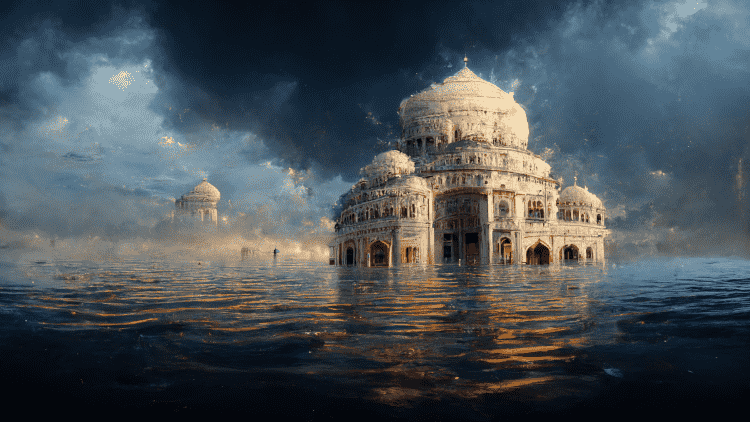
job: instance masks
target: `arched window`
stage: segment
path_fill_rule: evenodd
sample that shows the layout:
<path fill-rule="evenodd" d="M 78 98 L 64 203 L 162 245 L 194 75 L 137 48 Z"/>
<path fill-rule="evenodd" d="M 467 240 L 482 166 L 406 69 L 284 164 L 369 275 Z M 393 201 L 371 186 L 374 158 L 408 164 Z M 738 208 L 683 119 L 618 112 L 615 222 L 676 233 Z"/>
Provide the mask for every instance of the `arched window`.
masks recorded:
<path fill-rule="evenodd" d="M 497 203 L 496 208 L 496 216 L 501 218 L 507 216 L 509 211 L 507 202 L 503 200 L 502 200 Z"/>

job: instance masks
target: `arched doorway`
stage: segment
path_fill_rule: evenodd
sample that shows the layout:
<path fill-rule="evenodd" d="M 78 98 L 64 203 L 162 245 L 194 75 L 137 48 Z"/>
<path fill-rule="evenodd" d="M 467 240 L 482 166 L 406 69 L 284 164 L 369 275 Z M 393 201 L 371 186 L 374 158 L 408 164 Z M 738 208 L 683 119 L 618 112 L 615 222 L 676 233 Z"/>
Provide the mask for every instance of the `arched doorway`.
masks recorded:
<path fill-rule="evenodd" d="M 527 264 L 532 265 L 546 265 L 550 263 L 550 252 L 548 248 L 541 243 L 537 243 L 535 247 L 530 247 L 527 251 Z"/>
<path fill-rule="evenodd" d="M 354 265 L 354 250 L 352 247 L 348 247 L 346 251 L 346 266 L 350 266 Z"/>
<path fill-rule="evenodd" d="M 370 246 L 370 252 L 371 266 L 378 267 L 389 267 L 389 250 L 388 246 L 384 243 L 380 241 L 377 241 Z"/>
<path fill-rule="evenodd" d="M 590 247 L 589 246 L 586 250 L 586 259 L 589 260 L 594 258 L 593 249 Z"/>
<path fill-rule="evenodd" d="M 578 260 L 579 258 L 579 251 L 576 245 L 566 245 L 561 251 L 561 259 L 568 260 Z"/>
<path fill-rule="evenodd" d="M 511 241 L 507 238 L 502 238 L 498 244 L 497 242 L 495 251 L 497 262 L 503 264 L 512 264 L 512 246 Z"/>

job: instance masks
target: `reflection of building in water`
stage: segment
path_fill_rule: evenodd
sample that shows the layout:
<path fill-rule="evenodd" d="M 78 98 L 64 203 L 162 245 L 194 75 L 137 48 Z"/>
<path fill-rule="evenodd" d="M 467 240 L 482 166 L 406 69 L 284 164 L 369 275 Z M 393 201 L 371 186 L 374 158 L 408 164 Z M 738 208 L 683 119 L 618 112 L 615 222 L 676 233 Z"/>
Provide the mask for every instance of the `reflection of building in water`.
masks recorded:
<path fill-rule="evenodd" d="M 600 200 L 585 187 L 569 186 L 560 192 L 559 182 L 550 177 L 550 165 L 527 149 L 529 129 L 525 111 L 513 98 L 495 85 L 480 78 L 466 67 L 455 75 L 403 101 L 399 109 L 402 136 L 395 151 L 385 152 L 375 157 L 372 163 L 362 169 L 363 178 L 342 198 L 342 210 L 336 221 L 336 236 L 331 245 L 331 263 L 339 265 L 386 266 L 417 262 L 427 263 L 448 262 L 507 264 L 516 263 L 539 264 L 555 263 L 565 259 L 604 261 L 604 238 L 609 232 L 605 227 L 606 210 Z"/>
<path fill-rule="evenodd" d="M 192 221 L 197 224 L 207 224 L 216 227 L 218 223 L 217 204 L 220 199 L 220 193 L 218 189 L 212 185 L 204 178 L 202 182 L 196 186 L 192 190 L 175 201 L 175 209 L 172 214 L 172 220 L 177 219 L 184 222 Z"/>

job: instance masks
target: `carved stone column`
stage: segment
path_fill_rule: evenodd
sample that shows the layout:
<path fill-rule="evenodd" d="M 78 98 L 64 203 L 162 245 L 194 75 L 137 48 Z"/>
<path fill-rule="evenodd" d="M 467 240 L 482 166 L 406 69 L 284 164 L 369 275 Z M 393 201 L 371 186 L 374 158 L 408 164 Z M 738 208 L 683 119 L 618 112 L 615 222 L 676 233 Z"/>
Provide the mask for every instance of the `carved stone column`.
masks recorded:
<path fill-rule="evenodd" d="M 392 254 L 394 266 L 400 266 L 401 262 L 401 249 L 400 251 L 401 245 L 401 230 L 396 228 L 393 232 L 393 250 Z"/>

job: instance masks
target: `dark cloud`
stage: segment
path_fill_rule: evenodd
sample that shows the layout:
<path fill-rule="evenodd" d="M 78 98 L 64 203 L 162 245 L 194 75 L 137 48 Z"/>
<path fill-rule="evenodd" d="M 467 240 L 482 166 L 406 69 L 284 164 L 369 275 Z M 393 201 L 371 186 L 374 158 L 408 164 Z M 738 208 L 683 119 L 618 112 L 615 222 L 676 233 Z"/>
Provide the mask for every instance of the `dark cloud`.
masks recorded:
<path fill-rule="evenodd" d="M 181 109 L 189 109 L 204 119 L 237 130 L 253 130 L 263 137 L 277 155 L 291 166 L 305 168 L 317 162 L 327 175 L 343 174 L 350 179 L 370 160 L 369 153 L 381 139 L 398 136 L 396 108 L 403 97 L 426 87 L 433 81 L 446 77 L 445 64 L 459 57 L 455 54 L 447 60 L 435 55 L 437 48 L 456 48 L 468 51 L 480 48 L 505 48 L 520 34 L 538 31 L 546 26 L 549 19 L 563 13 L 561 7 L 521 2 L 432 3 L 428 4 L 395 3 L 384 6 L 376 3 L 308 2 L 274 2 L 249 7 L 163 4 L 149 16 L 149 21 L 157 31 L 165 59 L 157 63 L 163 73 L 173 75 L 185 84 L 165 89 Z M 373 127 L 368 112 L 380 116 L 383 126 Z M 190 124 L 172 119 L 173 123 L 190 131 Z M 368 104 L 367 111 L 357 106 L 362 103 Z"/>

